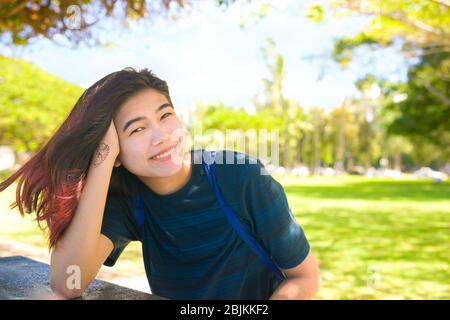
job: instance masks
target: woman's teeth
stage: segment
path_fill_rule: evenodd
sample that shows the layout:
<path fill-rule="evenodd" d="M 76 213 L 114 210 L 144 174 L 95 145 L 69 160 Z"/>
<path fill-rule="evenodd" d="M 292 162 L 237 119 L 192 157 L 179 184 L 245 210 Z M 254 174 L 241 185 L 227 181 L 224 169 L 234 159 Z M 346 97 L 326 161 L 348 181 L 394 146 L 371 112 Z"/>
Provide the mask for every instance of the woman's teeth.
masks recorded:
<path fill-rule="evenodd" d="M 175 148 L 175 147 L 166 152 L 160 154 L 151 158 L 152 159 L 161 159 L 166 157 L 170 155 L 174 152 Z"/>

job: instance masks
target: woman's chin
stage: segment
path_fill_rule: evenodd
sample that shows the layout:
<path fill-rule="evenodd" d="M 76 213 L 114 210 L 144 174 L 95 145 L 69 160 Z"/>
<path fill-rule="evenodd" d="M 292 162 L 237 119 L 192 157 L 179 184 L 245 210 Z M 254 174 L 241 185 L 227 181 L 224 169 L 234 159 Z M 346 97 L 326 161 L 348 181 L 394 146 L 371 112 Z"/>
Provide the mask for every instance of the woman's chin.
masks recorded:
<path fill-rule="evenodd" d="M 152 161 L 151 165 L 151 169 L 152 173 L 151 176 L 156 177 L 169 177 L 174 175 L 180 171 L 182 167 L 182 163 L 176 163 L 173 161 L 169 160 L 161 162 L 157 161 Z"/>

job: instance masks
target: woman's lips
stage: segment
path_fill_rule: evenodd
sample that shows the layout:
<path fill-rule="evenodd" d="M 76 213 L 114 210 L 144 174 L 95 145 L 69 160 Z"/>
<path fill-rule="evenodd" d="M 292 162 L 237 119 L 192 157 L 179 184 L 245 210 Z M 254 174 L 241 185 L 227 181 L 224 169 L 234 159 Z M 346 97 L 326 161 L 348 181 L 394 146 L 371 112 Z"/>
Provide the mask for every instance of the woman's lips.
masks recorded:
<path fill-rule="evenodd" d="M 175 152 L 178 145 L 179 145 L 179 141 L 177 144 L 170 149 L 169 150 L 168 152 L 170 152 L 169 154 L 161 158 L 153 158 L 155 157 L 150 158 L 150 160 L 162 162 L 170 160 L 172 156 Z"/>

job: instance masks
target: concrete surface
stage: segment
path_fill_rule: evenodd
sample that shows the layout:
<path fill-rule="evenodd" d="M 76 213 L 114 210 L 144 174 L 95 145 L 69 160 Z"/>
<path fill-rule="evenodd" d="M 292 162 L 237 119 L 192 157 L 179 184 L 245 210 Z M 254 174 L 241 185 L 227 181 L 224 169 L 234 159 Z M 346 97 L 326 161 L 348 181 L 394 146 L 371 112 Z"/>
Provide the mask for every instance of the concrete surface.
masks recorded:
<path fill-rule="evenodd" d="M 55 298 L 52 294 L 49 283 L 49 265 L 21 256 L 12 256 L 10 257 L 0 257 L 0 299 L 50 299 Z M 103 300 L 157 300 L 164 299 L 158 296 L 135 290 L 100 280 L 94 280 L 86 290 L 82 297 L 77 299 L 96 300 L 100 299 Z"/>

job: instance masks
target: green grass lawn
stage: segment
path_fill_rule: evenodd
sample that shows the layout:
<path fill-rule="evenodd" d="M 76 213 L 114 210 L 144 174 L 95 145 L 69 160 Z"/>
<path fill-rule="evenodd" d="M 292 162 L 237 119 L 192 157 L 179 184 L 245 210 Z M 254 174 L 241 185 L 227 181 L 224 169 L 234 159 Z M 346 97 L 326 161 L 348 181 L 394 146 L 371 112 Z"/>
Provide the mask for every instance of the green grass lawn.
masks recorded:
<path fill-rule="evenodd" d="M 314 252 L 320 261 L 323 282 L 319 297 L 325 299 L 450 299 L 449 245 L 450 241 L 450 183 L 435 185 L 430 181 L 419 181 L 380 179 L 372 179 L 360 177 L 318 178 L 289 178 L 281 177 L 277 179 L 282 183 L 288 196 L 290 207 L 305 231 Z"/>
<path fill-rule="evenodd" d="M 275 177 L 285 188 L 291 209 L 304 229 L 313 251 L 319 260 L 322 274 L 322 286 L 318 299 L 450 299 L 450 289 L 449 247 L 450 239 L 450 183 L 435 184 L 427 180 L 396 180 L 347 176 L 336 178 L 313 177 L 309 178 L 291 177 Z M 0 237 L 15 239 L 34 246 L 45 247 L 44 238 L 29 219 L 21 219 L 16 212 L 10 212 L 6 209 L 13 198 L 15 190 L 10 188 L 0 194 Z M 127 248 L 121 258 L 124 263 L 142 265 L 139 243 L 134 243 Z"/>

